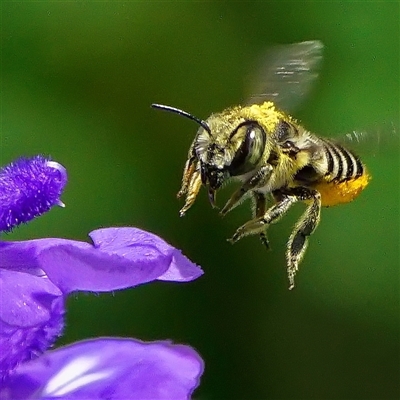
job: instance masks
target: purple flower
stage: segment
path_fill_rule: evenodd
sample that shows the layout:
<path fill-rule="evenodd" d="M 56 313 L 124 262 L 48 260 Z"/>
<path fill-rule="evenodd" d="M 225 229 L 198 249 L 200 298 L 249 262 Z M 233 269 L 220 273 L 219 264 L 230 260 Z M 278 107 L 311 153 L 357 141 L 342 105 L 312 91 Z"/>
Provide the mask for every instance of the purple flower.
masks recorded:
<path fill-rule="evenodd" d="M 203 363 L 199 355 L 190 347 L 163 342 L 145 343 L 131 339 L 113 338 L 101 338 L 80 342 L 54 350 L 48 351 L 63 331 L 66 297 L 73 291 L 103 292 L 127 288 L 155 280 L 164 280 L 184 282 L 194 280 L 202 274 L 202 270 L 191 262 L 176 249 L 155 235 L 135 228 L 108 228 L 90 232 L 92 243 L 61 239 L 40 239 L 18 242 L 0 242 L 0 399 L 48 399 L 52 398 L 85 399 L 173 399 L 188 398 L 197 386 L 203 369 Z M 12 221 L 24 222 L 44 212 L 45 208 L 60 203 L 59 197 L 66 182 L 66 172 L 58 163 L 50 162 L 50 168 L 38 174 L 24 164 L 23 180 L 10 166 L 6 179 L 0 180 L 0 194 L 6 193 L 2 181 L 16 192 L 21 181 L 26 195 L 10 194 L 17 200 L 7 202 L 13 210 L 11 223 L 2 221 L 7 230 L 14 226 Z M 23 214 L 25 218 L 18 217 L 18 210 L 30 210 Z M 10 215 L 3 206 L 1 217 Z M 49 197 L 37 195 L 47 191 Z M 57 189 L 54 181 L 59 181 Z"/>
<path fill-rule="evenodd" d="M 0 397 L 15 400 L 40 399 L 114 399 L 124 400 L 129 399 L 187 399 L 196 387 L 203 368 L 202 362 L 196 352 L 187 346 L 173 345 L 168 342 L 145 343 L 131 339 L 105 338 L 83 341 L 49 352 L 33 361 L 24 364 L 18 369 L 18 373 L 9 378 L 7 385 L 7 391 L 0 391 Z"/>

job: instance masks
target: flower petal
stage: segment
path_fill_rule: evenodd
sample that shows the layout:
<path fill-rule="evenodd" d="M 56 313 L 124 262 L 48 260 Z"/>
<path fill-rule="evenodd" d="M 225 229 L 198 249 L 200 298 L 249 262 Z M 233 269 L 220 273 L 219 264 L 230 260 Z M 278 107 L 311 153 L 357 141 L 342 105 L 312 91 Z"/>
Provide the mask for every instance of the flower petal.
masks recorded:
<path fill-rule="evenodd" d="M 193 263 L 178 250 L 174 249 L 172 260 L 170 265 L 167 271 L 162 275 L 158 277 L 158 280 L 164 281 L 168 281 L 185 282 L 194 280 L 201 276 L 204 272 L 200 267 Z"/>
<path fill-rule="evenodd" d="M 59 243 L 60 239 L 39 239 L 35 240 L 31 240 L 16 242 L 0 242 L 0 269 L 7 269 L 15 271 L 26 272 L 31 274 L 43 277 L 44 273 L 41 269 L 37 259 L 37 255 L 38 251 Z"/>
<path fill-rule="evenodd" d="M 34 276 L 26 273 L 0 269 L 0 294 L 1 292 L 0 320 L 10 325 L 21 327 L 30 326 L 45 322 L 49 319 L 54 299 L 62 295 L 61 291 L 50 281 L 46 278 Z"/>
<path fill-rule="evenodd" d="M 181 282 L 194 280 L 203 274 L 202 269 L 187 258 L 177 249 L 172 246 L 156 235 L 136 228 L 110 228 L 106 229 L 101 229 L 91 232 L 90 235 L 95 245 L 98 246 L 104 250 L 108 250 L 113 252 L 121 250 L 124 251 L 128 237 L 131 244 L 139 244 L 153 246 L 161 253 L 167 255 L 172 255 L 171 262 L 168 269 L 165 273 L 158 277 L 158 280 L 173 281 Z M 116 230 L 119 232 L 118 237 L 115 232 Z"/>
<path fill-rule="evenodd" d="M 21 272 L 0 269 L 0 379 L 21 362 L 31 359 L 48 348 L 61 333 L 63 327 L 64 301 L 62 294 L 54 284 L 47 279 Z"/>
<path fill-rule="evenodd" d="M 154 247 L 139 244 L 126 246 L 125 253 L 115 254 L 90 246 L 82 247 L 71 241 L 67 244 L 60 244 L 42 251 L 38 256 L 41 266 L 49 278 L 65 293 L 70 293 L 74 291 L 92 291 L 96 292 L 111 291 L 136 286 L 156 279 L 168 269 L 172 258 L 171 254 L 165 255 L 158 252 Z"/>
<path fill-rule="evenodd" d="M 28 272 L 35 275 L 42 276 L 46 274 L 65 294 L 77 290 L 83 290 L 99 292 L 115 290 L 134 286 L 157 279 L 161 280 L 182 282 L 194 280 L 203 274 L 201 268 L 182 255 L 180 251 L 167 243 L 156 235 L 136 228 L 126 227 L 122 228 L 106 228 L 93 231 L 89 234 L 93 241 L 93 245 L 89 243 L 64 239 L 51 238 L 17 242 L 0 242 L 0 268 Z"/>
<path fill-rule="evenodd" d="M 77 399 L 102 399 L 115 400 L 138 399 L 142 400 L 149 399 L 187 399 L 198 385 L 203 369 L 203 362 L 199 355 L 190 347 L 181 345 L 174 345 L 168 342 L 160 342 L 146 343 L 131 339 L 104 338 L 79 342 L 47 353 L 40 358 L 24 364 L 19 367 L 14 375 L 9 377 L 0 393 L 0 399 L 6 392 L 8 397 L 16 400 L 33 398 L 38 399 L 60 398 Z"/>

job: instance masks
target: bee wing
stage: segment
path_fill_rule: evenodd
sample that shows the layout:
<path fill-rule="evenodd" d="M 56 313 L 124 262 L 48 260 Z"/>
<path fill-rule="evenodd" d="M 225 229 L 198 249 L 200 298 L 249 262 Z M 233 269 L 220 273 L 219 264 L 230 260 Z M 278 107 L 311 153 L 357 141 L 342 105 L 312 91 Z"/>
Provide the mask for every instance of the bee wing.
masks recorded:
<path fill-rule="evenodd" d="M 379 154 L 383 154 L 387 156 L 394 154 L 398 156 L 400 140 L 400 135 L 399 128 L 392 123 L 382 122 L 378 128 L 371 128 L 366 131 L 355 131 L 342 135 L 337 136 L 331 139 L 339 144 L 351 150 L 356 154 L 363 155 L 377 156 Z"/>
<path fill-rule="evenodd" d="M 318 72 L 322 59 L 322 55 L 323 45 L 321 41 L 315 40 L 285 45 L 273 46 L 261 60 L 259 68 L 253 76 L 254 77 L 249 83 L 250 95 L 247 104 L 259 104 L 265 101 L 272 101 L 281 109 L 287 111 L 292 111 L 309 92 L 313 83 L 318 76 Z"/>

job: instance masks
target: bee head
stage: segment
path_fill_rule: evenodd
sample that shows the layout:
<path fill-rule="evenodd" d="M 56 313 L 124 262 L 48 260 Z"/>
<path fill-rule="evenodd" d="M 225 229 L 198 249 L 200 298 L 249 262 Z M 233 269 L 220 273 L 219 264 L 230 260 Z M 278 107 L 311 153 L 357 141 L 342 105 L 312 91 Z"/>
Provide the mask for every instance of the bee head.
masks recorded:
<path fill-rule="evenodd" d="M 211 128 L 207 132 L 202 126 L 198 132 L 194 144 L 194 150 L 196 155 L 200 162 L 202 182 L 204 185 L 209 184 L 211 189 L 216 190 L 220 188 L 226 180 L 232 177 L 244 175 L 257 170 L 265 150 L 266 140 L 266 134 L 264 130 L 256 121 L 246 120 L 231 124 L 219 118 L 218 114 L 213 116 L 205 122 Z"/>
<path fill-rule="evenodd" d="M 244 175 L 253 171 L 257 170 L 265 150 L 266 140 L 266 133 L 259 123 L 253 120 L 247 120 L 241 117 L 231 119 L 224 114 L 214 114 L 205 121 L 198 118 L 182 110 L 172 107 L 153 103 L 152 107 L 176 113 L 197 122 L 200 126 L 193 144 L 193 156 L 199 160 L 202 184 L 209 187 L 210 192 L 216 191 L 231 177 Z"/>
<path fill-rule="evenodd" d="M 221 168 L 217 167 L 214 163 L 207 163 L 200 161 L 200 165 L 201 179 L 204 186 L 209 185 L 210 189 L 214 190 L 218 190 L 229 177 L 229 171 L 225 168 Z"/>

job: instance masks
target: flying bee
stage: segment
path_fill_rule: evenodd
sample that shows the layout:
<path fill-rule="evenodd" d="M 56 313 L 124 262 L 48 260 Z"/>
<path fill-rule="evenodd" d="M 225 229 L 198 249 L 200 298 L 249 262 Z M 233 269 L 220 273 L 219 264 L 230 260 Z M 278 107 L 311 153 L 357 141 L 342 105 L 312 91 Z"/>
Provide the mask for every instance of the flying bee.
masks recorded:
<path fill-rule="evenodd" d="M 370 177 L 359 157 L 333 140 L 320 137 L 306 130 L 294 118 L 280 109 L 286 105 L 289 107 L 300 100 L 309 89 L 310 85 L 317 75 L 317 69 L 322 57 L 323 44 L 318 41 L 309 41 L 274 48 L 262 70 L 264 78 L 258 82 L 248 104 L 229 108 L 214 114 L 204 121 L 181 109 L 153 103 L 152 107 L 176 113 L 197 122 L 200 126 L 189 150 L 178 197 L 185 196 L 185 203 L 179 214 L 183 216 L 193 204 L 201 187 L 206 186 L 211 205 L 215 207 L 216 193 L 231 177 L 241 181 L 239 189 L 235 191 L 220 212 L 223 217 L 246 198 L 251 197 L 254 203 L 254 217 L 236 230 L 230 241 L 234 243 L 245 236 L 258 234 L 265 246 L 269 247 L 266 231 L 270 225 L 279 221 L 296 202 L 306 203 L 306 210 L 295 225 L 288 241 L 286 254 L 289 289 L 293 289 L 296 272 L 306 250 L 308 239 L 319 223 L 321 207 L 350 202 L 358 196 L 368 183 Z M 267 206 L 271 199 L 273 205 Z"/>

